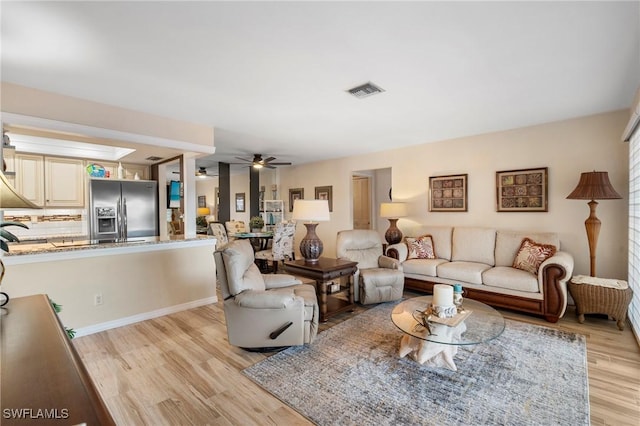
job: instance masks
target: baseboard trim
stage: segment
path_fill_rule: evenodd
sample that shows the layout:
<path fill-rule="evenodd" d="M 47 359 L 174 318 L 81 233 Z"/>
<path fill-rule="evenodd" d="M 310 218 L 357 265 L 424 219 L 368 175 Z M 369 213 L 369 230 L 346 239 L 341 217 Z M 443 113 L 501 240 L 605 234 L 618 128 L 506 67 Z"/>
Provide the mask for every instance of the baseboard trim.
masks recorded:
<path fill-rule="evenodd" d="M 217 303 L 218 299 L 216 296 L 205 298 L 177 305 L 175 305 L 123 318 L 93 325 L 76 329 L 75 337 L 80 337 L 139 322 L 194 308 L 210 304 Z"/>

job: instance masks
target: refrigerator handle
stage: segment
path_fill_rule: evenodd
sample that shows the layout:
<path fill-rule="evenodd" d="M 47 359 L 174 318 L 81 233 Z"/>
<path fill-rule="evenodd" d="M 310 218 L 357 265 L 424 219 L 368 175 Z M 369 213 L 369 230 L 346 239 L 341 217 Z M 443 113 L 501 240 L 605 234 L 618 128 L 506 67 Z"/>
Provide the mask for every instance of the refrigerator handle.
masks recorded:
<path fill-rule="evenodd" d="M 127 209 L 126 198 L 123 198 L 123 213 L 122 217 L 123 223 L 123 232 L 122 236 L 124 241 L 126 241 L 128 236 L 127 221 Z"/>
<path fill-rule="evenodd" d="M 117 199 L 116 218 L 117 239 L 117 241 L 119 241 L 122 235 L 122 230 L 121 199 L 119 198 Z"/>

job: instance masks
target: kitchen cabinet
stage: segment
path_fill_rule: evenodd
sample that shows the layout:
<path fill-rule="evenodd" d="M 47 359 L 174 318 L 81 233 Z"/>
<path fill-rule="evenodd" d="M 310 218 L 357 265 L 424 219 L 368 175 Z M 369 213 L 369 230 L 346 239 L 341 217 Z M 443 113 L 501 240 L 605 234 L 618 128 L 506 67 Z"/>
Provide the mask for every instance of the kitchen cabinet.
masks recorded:
<path fill-rule="evenodd" d="M 15 184 L 17 191 L 30 201 L 39 206 L 46 207 L 84 207 L 84 160 L 56 157 L 47 157 L 32 154 L 16 153 L 15 158 L 16 177 Z"/>
<path fill-rule="evenodd" d="M 3 167 L 3 172 L 8 181 L 15 187 L 15 147 L 11 146 L 4 146 L 3 149 L 3 155 L 2 157 L 4 162 Z"/>
<path fill-rule="evenodd" d="M 44 157 L 45 177 L 45 206 L 50 207 L 84 207 L 84 177 L 85 173 L 83 160 L 78 159 L 55 157 Z"/>
<path fill-rule="evenodd" d="M 44 193 L 44 157 L 40 155 L 17 153 L 15 155 L 15 187 L 18 193 L 28 200 L 39 206 L 44 206 L 45 202 Z"/>
<path fill-rule="evenodd" d="M 260 213 L 265 223 L 265 231 L 273 231 L 276 224 L 281 222 L 284 220 L 283 201 L 281 200 L 264 200 L 260 202 Z"/>

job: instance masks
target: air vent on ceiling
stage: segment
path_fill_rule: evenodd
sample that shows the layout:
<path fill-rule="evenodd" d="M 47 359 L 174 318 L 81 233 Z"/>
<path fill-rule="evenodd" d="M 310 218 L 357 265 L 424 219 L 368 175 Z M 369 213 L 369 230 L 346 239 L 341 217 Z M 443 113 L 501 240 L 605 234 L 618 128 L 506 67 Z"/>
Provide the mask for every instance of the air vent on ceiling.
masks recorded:
<path fill-rule="evenodd" d="M 146 160 L 151 161 L 158 161 L 162 159 L 161 157 L 154 156 L 150 156 L 146 158 Z"/>
<path fill-rule="evenodd" d="M 377 86 L 370 82 L 364 84 L 353 88 L 346 91 L 358 98 L 363 98 L 379 93 L 384 92 L 384 89 Z"/>

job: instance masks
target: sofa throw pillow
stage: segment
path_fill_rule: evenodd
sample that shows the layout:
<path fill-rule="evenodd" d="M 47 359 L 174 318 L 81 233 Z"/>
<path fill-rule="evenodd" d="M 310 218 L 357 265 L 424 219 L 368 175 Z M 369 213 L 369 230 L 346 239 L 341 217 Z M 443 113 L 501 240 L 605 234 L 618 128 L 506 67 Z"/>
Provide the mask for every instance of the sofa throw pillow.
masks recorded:
<path fill-rule="evenodd" d="M 547 259 L 556 253 L 556 246 L 548 244 L 540 244 L 528 238 L 524 238 L 515 258 L 512 266 L 515 268 L 527 271 L 536 275 L 541 264 Z"/>
<path fill-rule="evenodd" d="M 435 254 L 433 242 L 431 235 L 426 235 L 415 238 L 407 237 L 405 240 L 408 250 L 408 254 L 407 259 L 435 259 Z"/>

